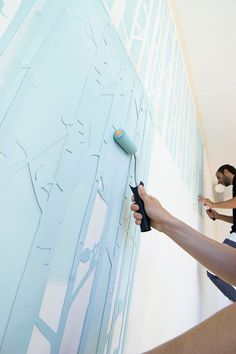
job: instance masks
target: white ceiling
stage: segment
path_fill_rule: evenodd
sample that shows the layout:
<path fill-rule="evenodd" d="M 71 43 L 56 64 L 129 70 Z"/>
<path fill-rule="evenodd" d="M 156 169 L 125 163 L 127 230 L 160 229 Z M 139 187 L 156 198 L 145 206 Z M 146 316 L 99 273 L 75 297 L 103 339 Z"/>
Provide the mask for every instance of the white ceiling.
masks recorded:
<path fill-rule="evenodd" d="M 181 29 L 181 34 L 185 49 L 184 52 L 187 57 L 188 65 L 192 79 L 192 86 L 196 100 L 205 135 L 209 160 L 213 174 L 221 164 L 229 163 L 236 166 L 236 0 L 173 0 L 174 10 L 174 16 L 177 20 L 177 24 Z"/>

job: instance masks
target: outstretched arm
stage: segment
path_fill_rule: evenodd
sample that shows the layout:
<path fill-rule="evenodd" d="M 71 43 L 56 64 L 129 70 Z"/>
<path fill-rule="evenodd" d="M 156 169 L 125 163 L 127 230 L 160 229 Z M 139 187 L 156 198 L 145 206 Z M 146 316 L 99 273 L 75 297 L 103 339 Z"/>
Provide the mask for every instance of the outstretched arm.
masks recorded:
<path fill-rule="evenodd" d="M 217 274 L 229 283 L 236 285 L 236 277 L 235 273 L 236 265 L 236 249 L 217 242 L 206 237 L 170 214 L 162 207 L 158 200 L 146 193 L 143 187 L 139 187 L 139 194 L 144 202 L 146 212 L 150 218 L 152 227 L 166 234 L 208 269 Z M 236 338 L 235 334 L 236 322 L 236 302 L 198 325 L 181 335 L 145 353 L 148 354 L 197 354 L 201 353 L 228 354 L 232 354 L 236 353 Z M 135 222 L 138 226 L 141 223 L 142 215 L 138 212 L 139 208 L 137 204 L 133 203 L 130 208 L 134 213 Z"/>
<path fill-rule="evenodd" d="M 228 215 L 219 214 L 219 213 L 212 209 L 208 209 L 207 211 L 206 209 L 207 215 L 208 215 L 210 219 L 215 220 L 219 220 L 233 224 L 233 217 Z"/>
<path fill-rule="evenodd" d="M 151 220 L 151 226 L 167 235 L 182 248 L 208 269 L 222 278 L 227 282 L 236 285 L 236 249 L 217 242 L 207 237 L 176 218 L 165 210 L 161 205 L 158 200 L 153 197 L 148 195 L 143 187 L 139 186 L 139 195 L 144 201 L 146 213 L 147 213 Z M 139 225 L 141 222 L 142 215 L 138 212 L 139 206 L 135 203 L 131 205 L 131 209 L 134 213 L 135 222 Z"/>
<path fill-rule="evenodd" d="M 227 282 L 236 285 L 236 250 L 233 248 L 215 241 L 207 237 L 200 233 L 181 221 L 172 216 L 165 224 L 162 231 L 198 261 L 205 267 L 222 278 Z"/>
<path fill-rule="evenodd" d="M 199 197 L 199 201 L 204 205 L 209 207 L 210 208 L 216 208 L 231 209 L 236 208 L 236 197 L 233 198 L 225 201 L 219 202 L 214 202 L 207 198 L 201 197 Z"/>

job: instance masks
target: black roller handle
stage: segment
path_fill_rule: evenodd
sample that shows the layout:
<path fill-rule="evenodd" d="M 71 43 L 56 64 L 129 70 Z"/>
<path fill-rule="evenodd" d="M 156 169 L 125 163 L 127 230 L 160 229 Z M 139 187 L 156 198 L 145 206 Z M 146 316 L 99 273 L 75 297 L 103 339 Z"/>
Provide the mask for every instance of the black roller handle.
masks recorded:
<path fill-rule="evenodd" d="M 150 223 L 150 219 L 146 213 L 144 206 L 144 202 L 143 201 L 140 197 L 138 193 L 138 186 L 134 187 L 130 186 L 131 189 L 133 193 L 136 205 L 137 203 L 139 207 L 139 213 L 143 214 L 142 215 L 142 218 L 140 226 L 141 232 L 146 232 L 151 230 Z M 141 181 L 139 185 L 140 185 L 144 186 L 143 182 Z"/>

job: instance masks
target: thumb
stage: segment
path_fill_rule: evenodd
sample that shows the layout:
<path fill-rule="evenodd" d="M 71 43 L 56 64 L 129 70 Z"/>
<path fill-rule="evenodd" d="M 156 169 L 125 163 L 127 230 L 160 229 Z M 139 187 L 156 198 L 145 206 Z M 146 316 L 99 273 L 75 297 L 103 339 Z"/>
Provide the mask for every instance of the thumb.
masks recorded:
<path fill-rule="evenodd" d="M 138 193 L 141 199 L 144 200 L 145 200 L 148 195 L 145 190 L 145 188 L 141 185 L 139 185 L 138 188 Z"/>

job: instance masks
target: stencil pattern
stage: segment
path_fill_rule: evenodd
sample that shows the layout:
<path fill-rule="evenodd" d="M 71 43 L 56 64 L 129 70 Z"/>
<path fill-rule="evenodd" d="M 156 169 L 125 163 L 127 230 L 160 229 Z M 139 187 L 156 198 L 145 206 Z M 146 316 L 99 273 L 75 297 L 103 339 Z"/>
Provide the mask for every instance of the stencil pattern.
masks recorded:
<path fill-rule="evenodd" d="M 0 331 L 1 353 L 10 354 L 81 353 L 121 353 L 123 349 L 132 283 L 138 244 L 138 238 L 129 208 L 131 192 L 128 185 L 133 183 L 133 160 L 114 143 L 112 136 L 115 128 L 123 127 L 138 146 L 139 172 L 144 180 L 147 172 L 153 129 L 153 110 L 138 79 L 135 71 L 100 1 L 89 0 L 51 1 L 36 0 L 29 2 L 22 1 L 13 20 L 1 38 L 0 47 L 2 55 L 0 69 L 2 75 L 0 107 L 0 178 L 1 198 L 0 202 L 1 254 L 1 285 L 0 304 L 1 308 Z"/>
<path fill-rule="evenodd" d="M 103 0 L 103 2 L 110 13 L 125 46 L 143 84 L 147 94 L 155 110 L 158 129 L 172 157 L 175 162 L 192 197 L 192 201 L 195 206 L 199 205 L 197 199 L 198 195 L 202 194 L 203 156 L 203 144 L 190 88 L 177 36 L 169 7 L 169 2 L 165 0 Z"/>

